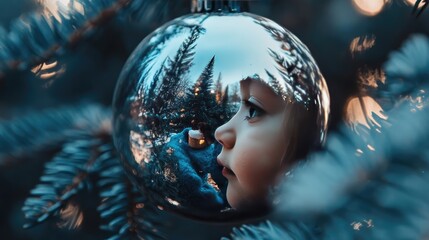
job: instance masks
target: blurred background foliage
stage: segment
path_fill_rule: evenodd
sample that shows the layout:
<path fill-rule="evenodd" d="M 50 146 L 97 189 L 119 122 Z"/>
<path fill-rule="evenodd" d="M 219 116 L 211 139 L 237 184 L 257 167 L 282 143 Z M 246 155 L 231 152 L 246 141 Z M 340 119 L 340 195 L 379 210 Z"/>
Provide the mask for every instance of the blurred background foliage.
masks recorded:
<path fill-rule="evenodd" d="M 39 22 L 37 16 L 48 14 L 52 18 L 67 16 L 67 10 L 72 2 L 79 12 L 79 0 L 0 0 L 0 51 L 5 51 L 5 47 L 11 41 L 18 43 L 14 52 L 2 55 L 0 66 L 0 120 L 14 119 L 31 112 L 60 107 L 95 102 L 107 107 L 111 104 L 114 88 L 121 69 L 131 52 L 144 37 L 167 21 L 190 12 L 191 0 L 147 0 L 125 1 L 101 0 L 93 1 L 93 12 L 81 12 L 81 18 L 76 20 L 64 34 L 57 33 L 51 41 L 47 41 L 40 51 L 34 54 L 29 50 L 34 43 L 29 41 L 35 32 L 29 32 L 25 41 L 20 41 L 20 33 L 25 32 L 22 21 L 31 26 Z M 363 94 L 364 86 L 368 86 L 383 78 L 380 68 L 392 51 L 399 48 L 406 38 L 415 33 L 429 34 L 429 12 L 424 12 L 418 17 L 412 13 L 413 0 L 373 0 L 371 4 L 364 0 L 250 0 L 250 12 L 270 18 L 295 33 L 310 49 L 327 81 L 331 96 L 331 116 L 330 127 L 333 131 L 342 120 L 348 99 Z M 93 199 L 95 193 L 88 191 L 81 197 L 85 199 L 81 211 L 86 212 L 84 222 L 75 230 L 57 226 L 55 222 L 48 222 L 23 231 L 24 217 L 21 209 L 30 190 L 34 187 L 43 171 L 45 161 L 51 159 L 56 149 L 51 149 L 14 160 L 0 168 L 0 234 L 2 239 L 97 239 L 106 237 L 98 228 L 100 220 L 96 212 L 97 204 Z M 168 230 L 177 239 L 199 238 L 212 234 L 213 240 L 229 234 L 232 225 L 225 226 L 200 223 L 165 214 Z M 53 13 L 62 11 L 58 16 Z M 125 2 L 130 5 L 122 7 Z"/>

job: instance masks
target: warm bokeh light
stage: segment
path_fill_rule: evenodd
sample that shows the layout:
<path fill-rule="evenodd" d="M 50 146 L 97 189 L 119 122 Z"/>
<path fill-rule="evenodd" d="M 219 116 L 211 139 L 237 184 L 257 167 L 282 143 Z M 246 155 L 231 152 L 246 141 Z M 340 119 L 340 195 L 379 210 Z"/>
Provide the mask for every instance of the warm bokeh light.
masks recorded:
<path fill-rule="evenodd" d="M 363 52 L 371 48 L 375 45 L 375 36 L 360 36 L 362 37 L 357 37 L 352 40 L 349 47 L 350 51 L 353 57 L 356 53 L 358 53 Z"/>
<path fill-rule="evenodd" d="M 37 77 L 45 81 L 45 87 L 49 87 L 57 77 L 63 75 L 66 70 L 66 66 L 63 64 L 59 64 L 58 61 L 54 60 L 50 60 L 46 62 L 44 62 L 32 68 L 31 70 L 35 75 Z"/>
<path fill-rule="evenodd" d="M 84 217 L 82 212 L 79 207 L 75 204 L 71 203 L 67 203 L 67 205 L 60 210 L 60 216 L 61 220 L 62 221 L 57 224 L 60 228 L 74 229 L 78 229 L 82 224 Z"/>
<path fill-rule="evenodd" d="M 151 155 L 150 147 L 151 142 L 150 141 L 146 141 L 144 140 L 144 136 L 134 131 L 130 131 L 130 144 L 132 153 L 136 162 L 143 165 L 149 162 Z"/>
<path fill-rule="evenodd" d="M 44 12 L 48 15 L 52 15 L 57 21 L 62 22 L 60 15 L 66 18 L 69 18 L 69 13 L 74 11 L 84 15 L 85 13 L 83 5 L 78 1 L 76 0 L 38 0 L 38 1 L 44 8 Z"/>
<path fill-rule="evenodd" d="M 374 16 L 381 12 L 384 7 L 386 3 L 386 0 L 352 0 L 354 6 L 358 12 L 364 15 L 369 16 Z"/>
<path fill-rule="evenodd" d="M 221 191 L 219 187 L 215 181 L 212 177 L 210 173 L 208 173 L 207 178 L 207 183 L 211 185 L 217 192 L 220 192 Z"/>
<path fill-rule="evenodd" d="M 345 119 L 348 124 L 354 128 L 359 124 L 364 126 L 369 129 L 373 126 L 381 127 L 380 123 L 374 118 L 377 117 L 386 121 L 388 118 L 384 113 L 382 108 L 372 97 L 368 96 L 364 96 L 362 97 L 354 97 L 348 100 L 346 106 L 345 115 Z"/>
<path fill-rule="evenodd" d="M 358 69 L 358 80 L 361 86 L 366 87 L 377 88 L 379 83 L 380 83 L 384 84 L 386 79 L 386 75 L 384 71 L 381 69 L 376 69 L 360 68 L 362 69 Z"/>
<path fill-rule="evenodd" d="M 417 0 L 404 0 L 408 5 L 413 6 L 414 6 Z M 419 8 L 420 8 L 424 5 L 424 1 L 422 0 L 419 4 Z"/>

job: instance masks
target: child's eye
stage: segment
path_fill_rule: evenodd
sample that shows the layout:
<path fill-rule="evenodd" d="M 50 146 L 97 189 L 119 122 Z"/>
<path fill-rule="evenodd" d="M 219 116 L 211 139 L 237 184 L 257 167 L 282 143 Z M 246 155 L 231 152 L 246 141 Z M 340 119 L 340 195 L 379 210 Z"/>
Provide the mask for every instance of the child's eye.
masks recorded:
<path fill-rule="evenodd" d="M 245 105 L 248 109 L 249 111 L 248 116 L 245 117 L 245 120 L 250 120 L 254 118 L 263 116 L 266 112 L 262 109 L 251 102 L 246 100 L 244 101 L 243 101 Z"/>

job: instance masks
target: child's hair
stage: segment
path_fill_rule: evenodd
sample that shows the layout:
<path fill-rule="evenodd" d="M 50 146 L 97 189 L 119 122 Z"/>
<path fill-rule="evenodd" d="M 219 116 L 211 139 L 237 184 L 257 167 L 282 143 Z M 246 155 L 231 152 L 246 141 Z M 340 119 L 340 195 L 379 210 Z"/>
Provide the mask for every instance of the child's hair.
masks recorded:
<path fill-rule="evenodd" d="M 282 161 L 287 168 L 304 158 L 310 151 L 320 149 L 323 145 L 326 137 L 327 127 L 327 123 L 329 115 L 329 94 L 328 89 L 325 87 L 320 90 L 324 91 L 315 95 L 316 99 L 320 99 L 320 101 L 316 100 L 308 103 L 293 100 L 294 96 L 286 98 L 282 96 L 287 104 L 284 110 L 284 114 L 285 118 L 283 124 L 285 128 L 286 139 L 288 139 L 285 151 L 285 155 Z M 258 81 L 272 88 L 277 95 L 281 96 L 278 91 L 257 76 L 253 76 L 251 79 Z M 315 96 L 305 96 L 310 99 Z M 322 76 L 322 80 L 324 85 L 324 80 Z"/>
<path fill-rule="evenodd" d="M 288 106 L 286 110 L 286 125 L 289 142 L 287 146 L 285 161 L 288 165 L 292 164 L 306 156 L 311 150 L 318 149 L 324 144 L 326 137 L 330 107 L 329 91 L 326 82 L 319 69 L 308 48 L 293 34 L 286 29 L 283 46 L 284 55 L 272 54 L 278 64 L 277 69 L 282 77 L 279 79 L 268 73 L 268 79 L 259 79 L 266 83 L 277 95 L 281 96 Z"/>
<path fill-rule="evenodd" d="M 284 157 L 283 162 L 289 167 L 305 157 L 311 150 L 317 149 L 323 144 L 320 140 L 319 134 L 320 130 L 317 124 L 317 113 L 314 108 L 310 109 L 306 109 L 302 104 L 295 102 L 291 102 L 288 106 L 285 113 L 286 117 L 285 119 L 284 126 L 286 126 L 286 132 L 288 140 Z"/>

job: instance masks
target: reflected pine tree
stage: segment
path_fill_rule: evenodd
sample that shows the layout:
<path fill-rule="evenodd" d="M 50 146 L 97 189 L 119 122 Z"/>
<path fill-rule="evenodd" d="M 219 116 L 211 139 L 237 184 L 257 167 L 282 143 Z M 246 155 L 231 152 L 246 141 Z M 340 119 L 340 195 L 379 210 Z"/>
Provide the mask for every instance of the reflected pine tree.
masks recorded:
<path fill-rule="evenodd" d="M 154 111 L 161 113 L 165 113 L 168 108 L 170 107 L 172 98 L 176 95 L 176 91 L 178 86 L 180 82 L 184 80 L 184 76 L 189 70 L 192 65 L 193 55 L 194 57 L 195 52 L 193 51 L 195 47 L 194 43 L 198 36 L 194 30 L 192 34 L 183 44 L 176 55 L 174 59 L 167 58 L 167 65 L 165 69 L 164 75 L 160 86 L 159 92 L 155 99 L 154 104 Z"/>
<path fill-rule="evenodd" d="M 317 96 L 319 91 L 314 83 L 321 77 L 317 75 L 319 71 L 307 47 L 295 36 L 287 30 L 274 25 L 273 25 L 262 18 L 254 22 L 264 28 L 273 38 L 281 44 L 281 50 L 269 49 L 269 53 L 273 59 L 277 64 L 276 68 L 285 82 L 286 91 L 294 95 L 296 101 L 304 102 L 308 104 L 311 100 L 311 96 Z"/>
<path fill-rule="evenodd" d="M 208 63 L 196 82 L 191 88 L 187 89 L 185 102 L 184 100 L 182 109 L 186 110 L 184 115 L 181 119 L 181 128 L 190 126 L 195 129 L 203 127 L 206 135 L 205 137 L 212 141 L 214 130 L 225 122 L 226 117 L 230 115 L 226 104 L 227 98 L 227 94 L 222 92 L 221 76 L 220 74 L 215 84 L 213 80 L 213 68 L 215 61 L 215 56 L 213 56 Z"/>
<path fill-rule="evenodd" d="M 266 73 L 268 76 L 269 85 L 270 85 L 273 90 L 274 88 L 275 93 L 280 96 L 285 100 L 293 100 L 291 99 L 285 99 L 285 97 L 289 98 L 291 97 L 287 95 L 283 88 L 281 84 L 278 80 L 272 73 L 265 69 Z"/>
<path fill-rule="evenodd" d="M 148 127 L 151 130 L 153 138 L 156 139 L 162 143 L 166 141 L 169 135 L 170 128 L 165 126 L 170 126 L 172 119 L 176 119 L 180 114 L 180 110 L 177 105 L 177 96 L 178 90 L 183 89 L 187 82 L 186 76 L 192 64 L 193 58 L 195 54 L 195 42 L 203 31 L 201 28 L 194 27 L 191 32 L 190 36 L 183 42 L 173 59 L 167 57 L 164 62 L 166 63 L 157 71 L 148 91 L 147 100 L 146 104 Z"/>
<path fill-rule="evenodd" d="M 184 107 L 187 111 L 187 115 L 184 121 L 189 125 L 195 124 L 201 122 L 210 123 L 210 111 L 216 108 L 216 97 L 212 89 L 213 85 L 213 68 L 215 57 L 213 56 L 205 68 L 196 82 L 191 88 L 187 89 L 187 98 Z"/>

